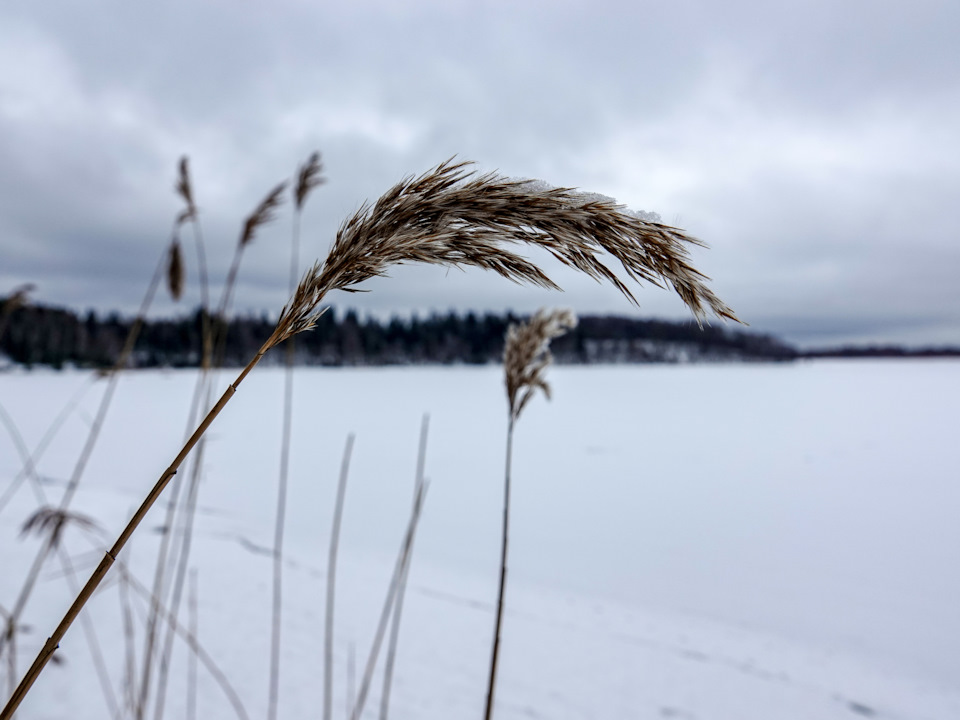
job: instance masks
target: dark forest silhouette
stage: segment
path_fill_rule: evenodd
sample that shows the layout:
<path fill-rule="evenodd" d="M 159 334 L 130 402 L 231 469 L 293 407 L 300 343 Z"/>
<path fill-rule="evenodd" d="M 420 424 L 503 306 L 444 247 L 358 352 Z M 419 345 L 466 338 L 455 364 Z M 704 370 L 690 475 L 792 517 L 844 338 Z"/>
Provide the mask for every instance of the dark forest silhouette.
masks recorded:
<path fill-rule="evenodd" d="M 315 330 L 299 336 L 296 346 L 297 364 L 316 365 L 477 364 L 500 362 L 506 328 L 521 317 L 511 314 L 450 313 L 383 321 L 359 316 L 355 311 L 329 311 L 321 317 Z M 582 316 L 578 327 L 554 343 L 553 350 L 558 362 L 573 363 L 722 361 L 745 360 L 781 361 L 795 359 L 799 352 L 773 337 L 712 325 L 699 327 L 693 322 L 674 322 L 610 316 Z M 0 351 L 14 362 L 27 365 L 110 367 L 118 356 L 133 320 L 113 313 L 101 318 L 91 311 L 81 316 L 70 310 L 31 304 L 10 311 L 6 329 L 0 341 Z M 183 318 L 150 320 L 143 325 L 129 364 L 134 367 L 195 367 L 200 361 L 202 317 L 198 311 Z M 242 364 L 272 332 L 275 322 L 265 316 L 231 318 L 224 353 L 224 365 Z M 6 301 L 0 299 L 0 314 Z"/>

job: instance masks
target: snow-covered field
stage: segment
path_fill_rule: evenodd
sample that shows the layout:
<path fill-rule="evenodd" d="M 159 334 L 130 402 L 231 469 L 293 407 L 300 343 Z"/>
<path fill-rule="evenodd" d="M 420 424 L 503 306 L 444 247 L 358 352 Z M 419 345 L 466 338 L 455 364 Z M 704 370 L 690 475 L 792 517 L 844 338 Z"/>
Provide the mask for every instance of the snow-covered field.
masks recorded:
<path fill-rule="evenodd" d="M 550 370 L 555 400 L 532 402 L 517 426 L 509 581 L 497 718 L 678 718 L 683 720 L 960 719 L 960 412 L 960 361 L 887 361 L 709 366 L 557 367 Z M 346 499 L 336 621 L 335 716 L 344 716 L 351 654 L 360 674 L 410 508 L 421 414 L 431 414 L 426 473 L 431 482 L 417 539 L 404 616 L 390 717 L 423 720 L 478 717 L 482 713 L 496 589 L 506 413 L 500 368 L 298 369 L 286 549 L 281 718 L 320 716 L 325 562 L 335 487 L 345 435 L 357 434 Z M 192 565 L 197 568 L 200 641 L 222 668 L 254 718 L 266 709 L 272 538 L 282 410 L 282 370 L 264 369 L 252 373 L 210 432 Z M 182 443 L 195 372 L 153 371 L 124 375 L 74 507 L 101 523 L 112 539 Z M 57 498 L 73 467 L 105 383 L 84 372 L 15 371 L 0 374 L 0 401 L 31 450 L 75 392 L 83 398 L 37 464 L 47 496 Z M 23 706 L 20 719 L 109 717 L 78 623 L 60 646 L 65 664 L 48 668 Z M 0 605 L 10 607 L 40 541 L 17 534 L 37 501 L 26 484 L 0 514 Z M 20 639 L 18 666 L 22 671 L 70 601 L 58 562 L 42 575 Z M 121 603 L 114 583 L 89 605 L 119 691 L 124 665 Z M 164 509 L 157 507 L 126 552 L 140 578 L 149 581 Z M 217 685 L 200 669 L 200 718 L 233 717 Z M 177 653 L 166 717 L 184 718 L 187 654 Z M 0 494 L 20 471 L 22 463 L 5 427 L 0 426 Z M 85 577 L 99 558 L 84 535 L 73 529 L 65 543 Z M 377 681 L 366 716 L 378 716 Z"/>

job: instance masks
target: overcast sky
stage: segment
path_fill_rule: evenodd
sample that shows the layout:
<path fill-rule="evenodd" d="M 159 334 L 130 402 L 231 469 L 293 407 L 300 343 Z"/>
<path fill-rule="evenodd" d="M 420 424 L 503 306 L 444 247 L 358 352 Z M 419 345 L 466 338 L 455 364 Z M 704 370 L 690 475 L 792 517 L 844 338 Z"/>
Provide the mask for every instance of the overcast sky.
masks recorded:
<path fill-rule="evenodd" d="M 166 243 L 181 203 L 173 191 L 178 158 L 189 155 L 213 273 L 223 279 L 245 215 L 315 149 L 322 151 L 328 183 L 313 194 L 304 213 L 303 263 L 324 255 L 341 220 L 407 174 L 421 172 L 454 155 L 477 162 L 477 168 L 606 194 L 635 209 L 654 211 L 710 244 L 694 253 L 694 264 L 712 278 L 712 288 L 752 326 L 804 345 L 857 341 L 960 344 L 960 3 L 837 0 L 687 2 L 370 2 L 166 0 L 158 3 L 7 0 L 0 6 L 0 295 L 25 281 L 37 284 L 36 302 L 133 313 Z M 638 291 L 639 311 L 610 288 L 546 263 L 565 294 L 531 290 L 482 273 L 406 267 L 368 285 L 373 292 L 330 299 L 381 314 L 457 309 L 530 311 L 545 304 L 639 316 L 685 317 L 683 306 L 670 293 L 653 287 Z M 286 300 L 290 245 L 290 207 L 247 248 L 236 309 L 275 314 Z M 154 314 L 184 313 L 198 301 L 196 262 L 187 245 L 188 294 L 177 307 L 164 295 Z"/>

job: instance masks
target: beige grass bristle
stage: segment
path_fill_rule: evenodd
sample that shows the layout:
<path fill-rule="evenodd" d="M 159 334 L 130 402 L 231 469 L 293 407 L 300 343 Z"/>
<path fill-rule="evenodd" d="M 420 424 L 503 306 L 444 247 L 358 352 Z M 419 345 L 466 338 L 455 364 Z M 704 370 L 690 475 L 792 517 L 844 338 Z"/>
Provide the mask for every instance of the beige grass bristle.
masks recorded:
<path fill-rule="evenodd" d="M 545 372 L 553 360 L 549 345 L 552 339 L 562 335 L 577 325 L 576 317 L 571 310 L 551 310 L 541 309 L 525 323 L 511 324 L 507 331 L 504 354 L 505 381 L 511 417 L 516 420 L 537 389 L 542 390 L 546 397 L 550 399 L 550 388 L 545 379 Z"/>
<path fill-rule="evenodd" d="M 242 248 L 252 241 L 257 229 L 275 219 L 275 213 L 283 202 L 283 194 L 289 182 L 285 181 L 275 187 L 264 199 L 251 215 L 246 219 L 239 243 Z"/>
<path fill-rule="evenodd" d="M 167 285 L 172 298 L 176 301 L 182 297 L 185 283 L 185 271 L 182 253 L 179 241 L 174 240 L 170 248 L 167 269 Z"/>
<path fill-rule="evenodd" d="M 295 206 L 297 211 L 301 210 L 305 202 L 308 195 L 313 189 L 326 182 L 326 180 L 321 174 L 323 170 L 320 153 L 315 151 L 299 169 L 294 195 L 295 201 Z"/>

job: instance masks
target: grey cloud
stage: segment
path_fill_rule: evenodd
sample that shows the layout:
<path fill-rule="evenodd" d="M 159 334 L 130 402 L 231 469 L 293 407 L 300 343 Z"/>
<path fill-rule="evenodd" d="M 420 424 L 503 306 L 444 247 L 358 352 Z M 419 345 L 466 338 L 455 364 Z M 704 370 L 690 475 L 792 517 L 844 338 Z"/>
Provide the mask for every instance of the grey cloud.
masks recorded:
<path fill-rule="evenodd" d="M 304 218 L 304 257 L 322 256 L 340 220 L 405 174 L 417 173 L 454 154 L 479 161 L 479 168 L 602 192 L 689 228 L 714 248 L 695 256 L 722 295 L 746 320 L 804 342 L 822 328 L 824 337 L 960 338 L 955 272 L 960 224 L 951 210 L 960 175 L 955 129 L 960 123 L 960 56 L 952 35 L 960 8 L 950 3 L 807 3 L 788 7 L 743 0 L 721 4 L 547 3 L 372 3 L 342 5 L 290 2 L 269 5 L 175 2 L 141 6 L 105 1 L 96 4 L 11 2 L 0 13 L 0 289 L 29 279 L 39 284 L 38 300 L 132 311 L 167 237 L 179 204 L 171 189 L 177 159 L 185 152 L 191 160 L 215 277 L 221 279 L 243 218 L 273 183 L 288 175 L 314 149 L 323 150 L 329 181 L 312 199 Z M 566 295 L 547 296 L 478 275 L 402 269 L 369 294 L 341 299 L 378 314 L 453 307 L 527 310 L 554 302 L 587 311 L 630 312 L 614 293 L 555 268 Z M 276 311 L 285 298 L 289 221 L 286 215 L 248 250 L 237 304 L 243 309 Z M 641 313 L 684 315 L 675 298 L 653 289 L 640 295 Z M 192 285 L 186 306 L 198 298 Z M 175 311 L 164 301 L 156 312 Z"/>

